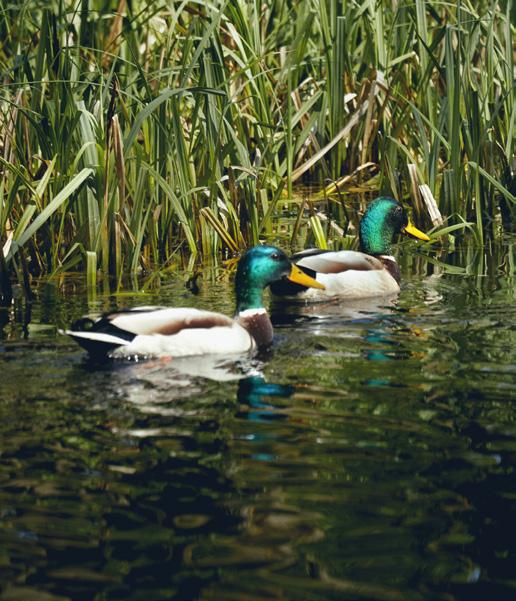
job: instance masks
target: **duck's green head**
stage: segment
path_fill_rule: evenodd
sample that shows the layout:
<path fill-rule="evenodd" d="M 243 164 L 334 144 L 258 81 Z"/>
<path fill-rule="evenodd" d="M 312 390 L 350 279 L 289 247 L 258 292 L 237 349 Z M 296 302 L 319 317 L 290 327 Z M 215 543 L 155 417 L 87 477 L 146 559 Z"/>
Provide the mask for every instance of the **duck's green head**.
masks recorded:
<path fill-rule="evenodd" d="M 361 250 L 366 253 L 374 255 L 391 255 L 391 244 L 395 235 L 401 233 L 423 240 L 428 241 L 429 237 L 418 229 L 411 223 L 405 210 L 397 200 L 389 197 L 379 197 L 369 204 L 361 220 L 359 233 Z"/>
<path fill-rule="evenodd" d="M 308 287 L 312 287 L 324 289 L 324 286 L 292 264 L 285 253 L 276 247 L 263 245 L 258 245 L 247 251 L 240 259 L 238 264 L 235 283 L 237 306 L 237 313 L 249 309 L 263 308 L 263 291 L 265 287 L 278 280 L 285 278 Z"/>

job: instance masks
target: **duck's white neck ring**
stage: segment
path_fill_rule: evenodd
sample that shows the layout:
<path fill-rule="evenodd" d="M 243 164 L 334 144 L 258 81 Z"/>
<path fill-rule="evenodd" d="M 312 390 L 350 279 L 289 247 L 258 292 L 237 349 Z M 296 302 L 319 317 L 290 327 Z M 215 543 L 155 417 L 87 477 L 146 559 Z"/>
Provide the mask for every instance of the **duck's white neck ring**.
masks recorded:
<path fill-rule="evenodd" d="M 255 315 L 258 315 L 267 314 L 267 310 L 266 309 L 262 307 L 263 308 L 253 308 L 238 312 L 238 316 L 245 318 L 247 317 L 251 317 Z"/>
<path fill-rule="evenodd" d="M 391 261 L 396 262 L 395 256 L 382 254 L 377 256 L 383 260 L 387 260 Z"/>

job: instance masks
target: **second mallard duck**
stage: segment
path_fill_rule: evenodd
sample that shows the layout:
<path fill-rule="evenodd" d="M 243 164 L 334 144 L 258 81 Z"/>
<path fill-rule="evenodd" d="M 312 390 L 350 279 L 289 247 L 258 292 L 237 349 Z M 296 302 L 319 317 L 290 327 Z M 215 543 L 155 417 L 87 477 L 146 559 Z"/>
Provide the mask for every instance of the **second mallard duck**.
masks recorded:
<path fill-rule="evenodd" d="M 309 301 L 323 301 L 335 297 L 354 299 L 389 295 L 398 292 L 400 288 L 400 272 L 396 260 L 392 255 L 391 246 L 394 236 L 401 233 L 427 242 L 430 238 L 411 223 L 405 210 L 397 200 L 389 197 L 380 197 L 370 203 L 360 222 L 359 235 L 361 251 L 327 251 L 316 249 L 305 250 L 292 256 L 290 260 L 306 273 L 324 285 L 325 289 L 310 289 L 302 285 L 284 281 L 275 282 L 271 287 L 272 293 L 279 297 L 286 297 Z"/>

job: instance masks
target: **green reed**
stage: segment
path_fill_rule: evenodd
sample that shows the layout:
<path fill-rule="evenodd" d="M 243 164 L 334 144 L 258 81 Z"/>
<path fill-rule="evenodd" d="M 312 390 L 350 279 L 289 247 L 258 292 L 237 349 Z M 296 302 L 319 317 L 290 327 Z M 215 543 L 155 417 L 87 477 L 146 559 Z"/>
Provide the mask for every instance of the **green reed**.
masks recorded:
<path fill-rule="evenodd" d="M 479 245 L 514 228 L 514 154 L 515 122 L 512 2 L 480 1 L 434 2 L 301 0 L 181 2 L 31 0 L 22 4 L 0 2 L 0 66 L 4 80 L 0 100 L 0 234 L 5 257 L 0 262 L 0 281 L 14 275 L 27 285 L 31 275 L 84 269 L 90 286 L 95 286 L 97 270 L 116 277 L 167 264 L 179 255 L 207 259 L 222 252 L 234 253 L 274 233 L 274 219 L 284 198 L 292 198 L 297 184 L 310 183 L 319 192 L 298 207 L 295 235 L 303 221 L 312 232 L 307 241 L 328 248 L 349 245 L 339 229 L 356 222 L 356 194 L 361 202 L 379 193 L 395 194 L 411 206 L 422 225 L 431 225 L 427 203 L 434 201 L 451 233 L 462 235 L 472 231 Z"/>

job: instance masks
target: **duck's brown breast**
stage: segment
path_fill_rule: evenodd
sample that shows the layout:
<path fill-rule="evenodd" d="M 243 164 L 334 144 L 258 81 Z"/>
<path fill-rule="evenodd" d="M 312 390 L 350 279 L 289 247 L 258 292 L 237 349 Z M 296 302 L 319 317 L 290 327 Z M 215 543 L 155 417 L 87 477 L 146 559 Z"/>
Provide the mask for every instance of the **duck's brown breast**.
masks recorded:
<path fill-rule="evenodd" d="M 397 283 L 399 285 L 401 281 L 401 276 L 399 267 L 394 257 L 389 256 L 385 255 L 379 255 L 377 259 L 380 259 L 387 270 Z"/>
<path fill-rule="evenodd" d="M 236 320 L 240 325 L 246 329 L 253 338 L 258 348 L 269 347 L 273 339 L 273 327 L 266 309 L 258 309 L 256 310 L 248 310 L 241 312 L 237 315 Z"/>

